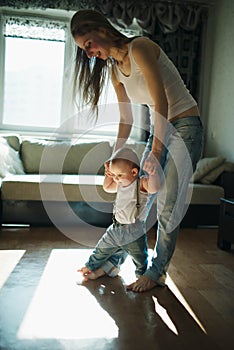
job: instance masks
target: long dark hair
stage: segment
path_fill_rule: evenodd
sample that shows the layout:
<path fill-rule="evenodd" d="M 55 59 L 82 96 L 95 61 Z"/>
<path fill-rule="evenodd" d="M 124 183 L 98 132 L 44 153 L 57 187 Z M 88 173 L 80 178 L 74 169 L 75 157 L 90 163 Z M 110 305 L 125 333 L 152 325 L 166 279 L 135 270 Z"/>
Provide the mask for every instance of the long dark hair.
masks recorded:
<path fill-rule="evenodd" d="M 84 105 L 86 104 L 90 104 L 93 110 L 97 110 L 98 101 L 104 85 L 106 77 L 110 76 L 111 69 L 113 62 L 111 59 L 103 60 L 99 58 L 95 57 L 88 58 L 84 50 L 78 47 L 77 48 L 75 62 L 73 92 L 73 97 L 75 98 L 77 94 L 77 90 L 79 90 L 80 99 Z M 74 14 L 71 20 L 71 33 L 74 38 L 77 35 L 82 36 L 94 30 L 98 30 L 102 28 L 106 29 L 113 42 L 113 46 L 120 47 L 123 42 L 131 41 L 132 39 L 128 38 L 111 25 L 107 18 L 100 13 L 94 10 L 80 10 Z"/>

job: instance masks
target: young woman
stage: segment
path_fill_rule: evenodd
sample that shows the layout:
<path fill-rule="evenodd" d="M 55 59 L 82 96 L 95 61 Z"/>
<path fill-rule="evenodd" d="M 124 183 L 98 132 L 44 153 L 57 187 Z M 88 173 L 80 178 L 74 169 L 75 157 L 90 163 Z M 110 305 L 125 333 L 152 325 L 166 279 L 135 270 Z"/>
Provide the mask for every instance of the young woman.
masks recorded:
<path fill-rule="evenodd" d="M 75 13 L 71 21 L 71 32 L 77 47 L 74 92 L 78 91 L 81 98 L 85 104 L 90 104 L 94 111 L 97 106 L 100 94 L 103 88 L 106 76 L 111 68 L 112 82 L 119 102 L 120 120 L 115 150 L 123 147 L 131 131 L 133 120 L 131 103 L 144 104 L 149 106 L 151 113 L 151 132 L 141 164 L 144 171 L 149 174 L 153 174 L 163 169 L 164 181 L 157 195 L 157 237 L 152 264 L 142 276 L 127 288 L 136 292 L 147 291 L 158 285 L 164 285 L 168 267 L 174 251 L 179 230 L 179 224 L 185 212 L 188 185 L 202 150 L 203 129 L 199 114 L 199 110 L 196 102 L 187 89 L 180 76 L 177 69 L 158 45 L 146 37 L 128 38 L 113 27 L 103 15 L 93 10 L 81 10 Z M 116 264 L 114 257 L 111 263 Z"/>

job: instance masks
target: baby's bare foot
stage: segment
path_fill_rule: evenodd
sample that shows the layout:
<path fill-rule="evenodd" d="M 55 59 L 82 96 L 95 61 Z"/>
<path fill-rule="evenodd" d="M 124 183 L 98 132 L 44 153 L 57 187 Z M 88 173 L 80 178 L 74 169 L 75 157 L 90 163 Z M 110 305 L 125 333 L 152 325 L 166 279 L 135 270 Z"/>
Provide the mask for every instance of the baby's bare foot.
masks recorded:
<path fill-rule="evenodd" d="M 92 273 L 92 271 L 86 267 L 83 267 L 77 270 L 77 271 L 81 273 L 82 273 L 83 276 L 87 276 L 87 274 Z"/>
<path fill-rule="evenodd" d="M 127 289 L 136 292 L 144 292 L 150 290 L 158 285 L 157 284 L 157 283 L 152 280 L 147 276 L 146 275 L 142 275 L 137 281 L 127 286 Z"/>
<path fill-rule="evenodd" d="M 100 268 L 96 270 L 91 272 L 86 275 L 87 278 L 90 279 L 94 280 L 100 277 L 105 275 L 106 274 L 104 270 L 101 268 Z"/>

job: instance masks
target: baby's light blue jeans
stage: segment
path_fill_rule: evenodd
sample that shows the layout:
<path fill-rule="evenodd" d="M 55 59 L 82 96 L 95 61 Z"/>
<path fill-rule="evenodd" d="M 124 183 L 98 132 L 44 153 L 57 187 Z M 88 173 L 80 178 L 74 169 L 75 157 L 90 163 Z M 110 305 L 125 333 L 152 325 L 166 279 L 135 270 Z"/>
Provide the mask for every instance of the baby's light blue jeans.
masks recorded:
<path fill-rule="evenodd" d="M 109 226 L 104 234 L 97 244 L 87 263 L 85 264 L 87 268 L 93 271 L 101 267 L 102 267 L 108 276 L 115 277 L 119 272 L 119 266 L 122 261 L 118 261 L 118 266 L 114 266 L 108 259 L 115 254 L 123 255 L 123 261 L 128 253 L 136 267 L 135 272 L 137 278 L 143 275 L 147 268 L 148 264 L 148 249 L 145 223 L 138 220 L 135 223 L 123 225 L 124 224 L 113 224 Z"/>

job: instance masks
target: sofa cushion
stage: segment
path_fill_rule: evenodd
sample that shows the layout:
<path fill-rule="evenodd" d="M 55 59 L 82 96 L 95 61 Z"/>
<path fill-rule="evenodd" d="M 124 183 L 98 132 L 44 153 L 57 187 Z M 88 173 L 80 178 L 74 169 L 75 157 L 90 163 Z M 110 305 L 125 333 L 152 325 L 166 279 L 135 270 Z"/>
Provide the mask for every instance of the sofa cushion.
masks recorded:
<path fill-rule="evenodd" d="M 52 174 L 38 175 L 10 175 L 4 178 L 2 182 L 2 200 L 29 200 L 42 201 L 66 201 L 77 202 L 81 201 L 90 202 L 113 202 L 115 198 L 115 194 L 106 193 L 102 187 L 104 176 L 98 175 L 56 175 Z M 224 197 L 224 190 L 221 186 L 197 184 L 192 184 L 188 185 L 193 189 L 191 200 L 191 204 L 203 204 L 220 205 L 220 197 Z"/>
<path fill-rule="evenodd" d="M 111 156 L 111 148 L 109 142 L 96 142 L 78 143 L 59 141 L 51 141 L 31 139 L 29 140 L 23 140 L 22 142 L 20 154 L 24 165 L 25 172 L 29 174 L 37 174 L 41 173 L 46 174 L 95 174 L 103 174 L 104 170 L 103 164 Z"/>
<path fill-rule="evenodd" d="M 56 175 L 52 174 L 38 175 L 40 174 L 32 175 L 26 174 L 28 175 L 16 175 L 12 176 L 10 175 L 4 178 L 2 182 L 2 200 L 14 200 L 45 201 L 65 201 L 78 202 L 82 201 L 89 202 L 111 202 L 115 199 L 115 194 L 110 194 L 104 191 L 102 187 L 104 176 L 98 175 Z"/>
<path fill-rule="evenodd" d="M 192 194 L 191 200 L 191 204 L 200 205 L 202 204 L 207 205 L 207 204 L 212 205 L 219 205 L 220 203 L 220 198 L 224 196 L 224 191 L 223 187 L 214 185 L 195 184 L 191 184 L 188 186 L 192 186 L 193 191 Z"/>

